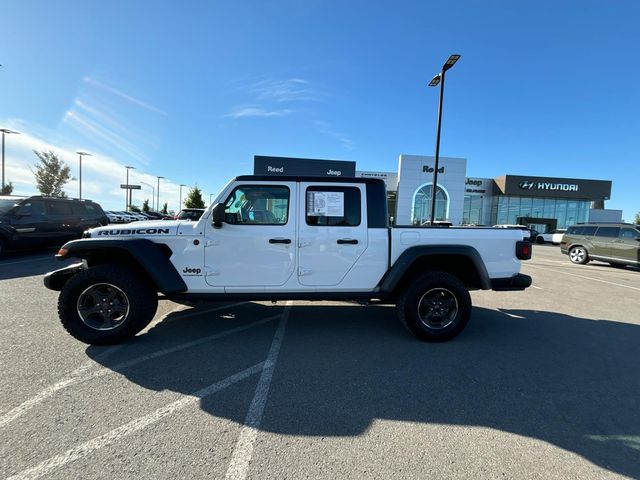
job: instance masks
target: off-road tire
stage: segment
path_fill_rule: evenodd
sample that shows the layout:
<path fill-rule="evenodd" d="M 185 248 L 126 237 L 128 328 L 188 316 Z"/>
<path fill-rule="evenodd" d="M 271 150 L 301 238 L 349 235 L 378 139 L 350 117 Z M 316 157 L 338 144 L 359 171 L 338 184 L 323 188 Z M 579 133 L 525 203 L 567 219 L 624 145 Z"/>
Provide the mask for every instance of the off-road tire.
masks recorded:
<path fill-rule="evenodd" d="M 569 253 L 569 258 L 572 263 L 577 264 L 584 265 L 582 264 L 587 264 L 590 260 L 588 253 L 585 247 L 579 246 L 575 246 L 570 249 L 568 253 Z"/>
<path fill-rule="evenodd" d="M 410 332 L 422 340 L 429 342 L 444 342 L 452 339 L 462 332 L 468 323 L 471 314 L 472 302 L 467 288 L 458 278 L 448 273 L 438 271 L 434 271 L 420 275 L 413 279 L 398 300 L 397 307 L 398 316 Z M 437 305 L 439 301 L 446 304 L 448 301 L 451 306 L 455 306 L 455 314 L 450 308 L 444 317 L 442 313 L 443 305 Z M 443 319 L 441 328 L 434 328 L 432 324 L 434 320 Z M 429 316 L 429 312 L 435 315 L 430 321 L 423 318 Z M 426 305 L 429 301 L 436 303 L 432 308 Z"/>
<path fill-rule="evenodd" d="M 134 336 L 148 325 L 155 315 L 158 304 L 158 299 L 156 290 L 144 276 L 132 269 L 124 265 L 100 265 L 83 270 L 75 275 L 64 285 L 59 296 L 58 305 L 59 317 L 64 328 L 74 337 L 82 342 L 94 345 L 106 345 L 120 343 Z M 116 326 L 107 330 L 101 330 L 90 326 L 81 317 L 79 300 L 83 292 L 102 284 L 110 285 L 124 294 L 127 301 L 126 313 Z"/>

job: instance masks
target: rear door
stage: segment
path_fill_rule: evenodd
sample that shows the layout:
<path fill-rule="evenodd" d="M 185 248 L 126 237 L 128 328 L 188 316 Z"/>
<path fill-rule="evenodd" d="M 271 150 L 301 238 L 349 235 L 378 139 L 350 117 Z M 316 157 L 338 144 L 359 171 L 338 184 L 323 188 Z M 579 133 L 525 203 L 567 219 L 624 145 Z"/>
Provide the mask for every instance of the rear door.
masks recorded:
<path fill-rule="evenodd" d="M 613 241 L 619 237 L 620 227 L 598 227 L 597 230 L 592 238 L 592 246 L 589 252 L 590 256 L 606 257 L 609 258 L 612 256 L 613 248 Z"/>
<path fill-rule="evenodd" d="M 310 286 L 338 286 L 368 246 L 365 184 L 329 184 L 301 182 L 299 192 L 298 278 L 301 285 Z"/>
<path fill-rule="evenodd" d="M 45 214 L 44 202 L 39 199 L 28 199 L 21 204 L 16 210 L 11 220 L 12 225 L 18 234 L 18 239 L 16 243 L 17 247 L 34 247 L 46 244 L 50 235 Z"/>
<path fill-rule="evenodd" d="M 638 264 L 640 263 L 640 231 L 631 227 L 624 227 L 620 229 L 619 237 L 614 240 L 612 253 L 612 257 L 625 260 L 626 262 Z"/>

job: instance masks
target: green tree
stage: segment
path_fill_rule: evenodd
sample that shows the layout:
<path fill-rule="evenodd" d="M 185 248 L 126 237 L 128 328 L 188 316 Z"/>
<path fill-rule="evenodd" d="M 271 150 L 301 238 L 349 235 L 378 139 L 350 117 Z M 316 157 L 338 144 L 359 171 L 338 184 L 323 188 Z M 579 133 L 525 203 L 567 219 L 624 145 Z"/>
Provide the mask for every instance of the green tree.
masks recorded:
<path fill-rule="evenodd" d="M 41 194 L 45 196 L 60 197 L 67 197 L 62 188 L 70 179 L 70 167 L 61 160 L 56 153 L 50 150 L 41 152 L 34 150 L 35 155 L 38 157 L 40 163 L 35 167 L 34 175 L 36 179 L 37 187 Z"/>
<path fill-rule="evenodd" d="M 184 206 L 187 208 L 205 208 L 205 203 L 202 197 L 202 191 L 198 187 L 196 183 L 196 186 L 190 189 L 184 202 Z"/>
<path fill-rule="evenodd" d="M 640 224 L 640 211 L 635 214 L 635 216 L 634 223 L 636 224 Z"/>
<path fill-rule="evenodd" d="M 149 199 L 145 199 L 143 202 L 142 207 L 142 212 L 144 212 L 146 213 L 150 211 L 149 203 Z"/>
<path fill-rule="evenodd" d="M 163 205 L 162 210 L 161 208 L 160 213 L 164 214 L 168 214 L 168 210 L 167 212 L 168 207 L 168 203 L 166 201 Z"/>
<path fill-rule="evenodd" d="M 134 204 L 130 205 L 129 206 L 129 211 L 135 212 L 136 213 L 140 213 L 141 210 L 140 209 L 137 205 L 132 205 Z"/>
<path fill-rule="evenodd" d="M 13 191 L 14 187 L 12 182 L 10 181 L 6 183 L 5 183 L 4 187 L 0 188 L 0 195 L 11 195 Z"/>

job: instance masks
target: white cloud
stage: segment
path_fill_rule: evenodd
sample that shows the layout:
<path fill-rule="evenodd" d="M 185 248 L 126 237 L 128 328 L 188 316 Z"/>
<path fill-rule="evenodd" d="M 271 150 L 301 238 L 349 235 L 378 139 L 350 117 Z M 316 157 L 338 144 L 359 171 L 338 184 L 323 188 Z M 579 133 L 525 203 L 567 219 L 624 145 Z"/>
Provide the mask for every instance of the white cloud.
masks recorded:
<path fill-rule="evenodd" d="M 341 132 L 335 130 L 331 123 L 324 121 L 318 120 L 314 122 L 317 127 L 321 133 L 325 135 L 335 139 L 339 141 L 345 149 L 351 151 L 355 149 L 356 145 L 354 141 L 350 138 Z"/>
<path fill-rule="evenodd" d="M 287 79 L 266 79 L 251 84 L 247 90 L 255 94 L 259 100 L 282 102 L 315 101 L 319 100 L 323 95 L 318 91 L 310 87 L 309 81 L 299 78 L 291 78 Z"/>
<path fill-rule="evenodd" d="M 52 150 L 71 167 L 71 175 L 76 178 L 65 185 L 64 190 L 70 197 L 78 197 L 78 189 L 79 163 L 75 148 L 59 143 L 55 145 L 29 132 L 38 128 L 29 129 L 24 121 L 3 120 L 0 125 L 21 131 L 21 135 L 7 135 L 5 152 L 6 166 L 6 181 L 13 181 L 15 195 L 29 195 L 38 194 L 32 170 L 38 161 L 32 150 Z M 93 149 L 91 157 L 84 157 L 82 164 L 83 184 L 83 198 L 89 198 L 101 204 L 103 208 L 121 210 L 125 208 L 125 191 L 118 187 L 126 181 L 125 164 Z M 166 200 L 170 210 L 179 210 L 179 185 L 162 178 L 160 186 L 160 207 Z M 129 180 L 131 184 L 147 183 L 157 190 L 157 177 L 139 170 L 131 170 Z M 145 198 L 149 198 L 152 206 L 152 188 L 142 185 L 142 190 L 133 190 L 133 203 L 140 206 Z M 188 188 L 183 190 L 183 201 L 186 195 Z"/>
<path fill-rule="evenodd" d="M 235 118 L 254 117 L 281 117 L 293 113 L 293 110 L 288 109 L 272 110 L 268 110 L 260 106 L 252 105 L 240 105 L 232 108 L 230 112 L 224 116 Z"/>

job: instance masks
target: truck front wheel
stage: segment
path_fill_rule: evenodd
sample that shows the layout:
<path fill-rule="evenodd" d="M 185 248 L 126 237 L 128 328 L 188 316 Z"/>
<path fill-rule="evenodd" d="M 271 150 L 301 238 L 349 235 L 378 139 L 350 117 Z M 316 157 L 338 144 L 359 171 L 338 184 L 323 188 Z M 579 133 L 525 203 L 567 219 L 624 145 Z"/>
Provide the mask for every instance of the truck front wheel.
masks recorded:
<path fill-rule="evenodd" d="M 156 313 L 158 301 L 156 292 L 145 278 L 134 270 L 123 265 L 100 265 L 82 271 L 73 276 L 63 287 L 59 296 L 58 307 L 59 316 L 63 326 L 73 337 L 88 344 L 103 345 L 119 343 L 134 336 L 148 325 Z"/>
<path fill-rule="evenodd" d="M 444 342 L 456 337 L 466 326 L 469 320 L 472 306 L 471 298 L 465 285 L 453 275 L 443 272 L 428 272 L 412 280 L 409 286 L 401 296 L 397 304 L 398 314 L 400 318 L 411 332 L 422 340 L 430 342 Z"/>

